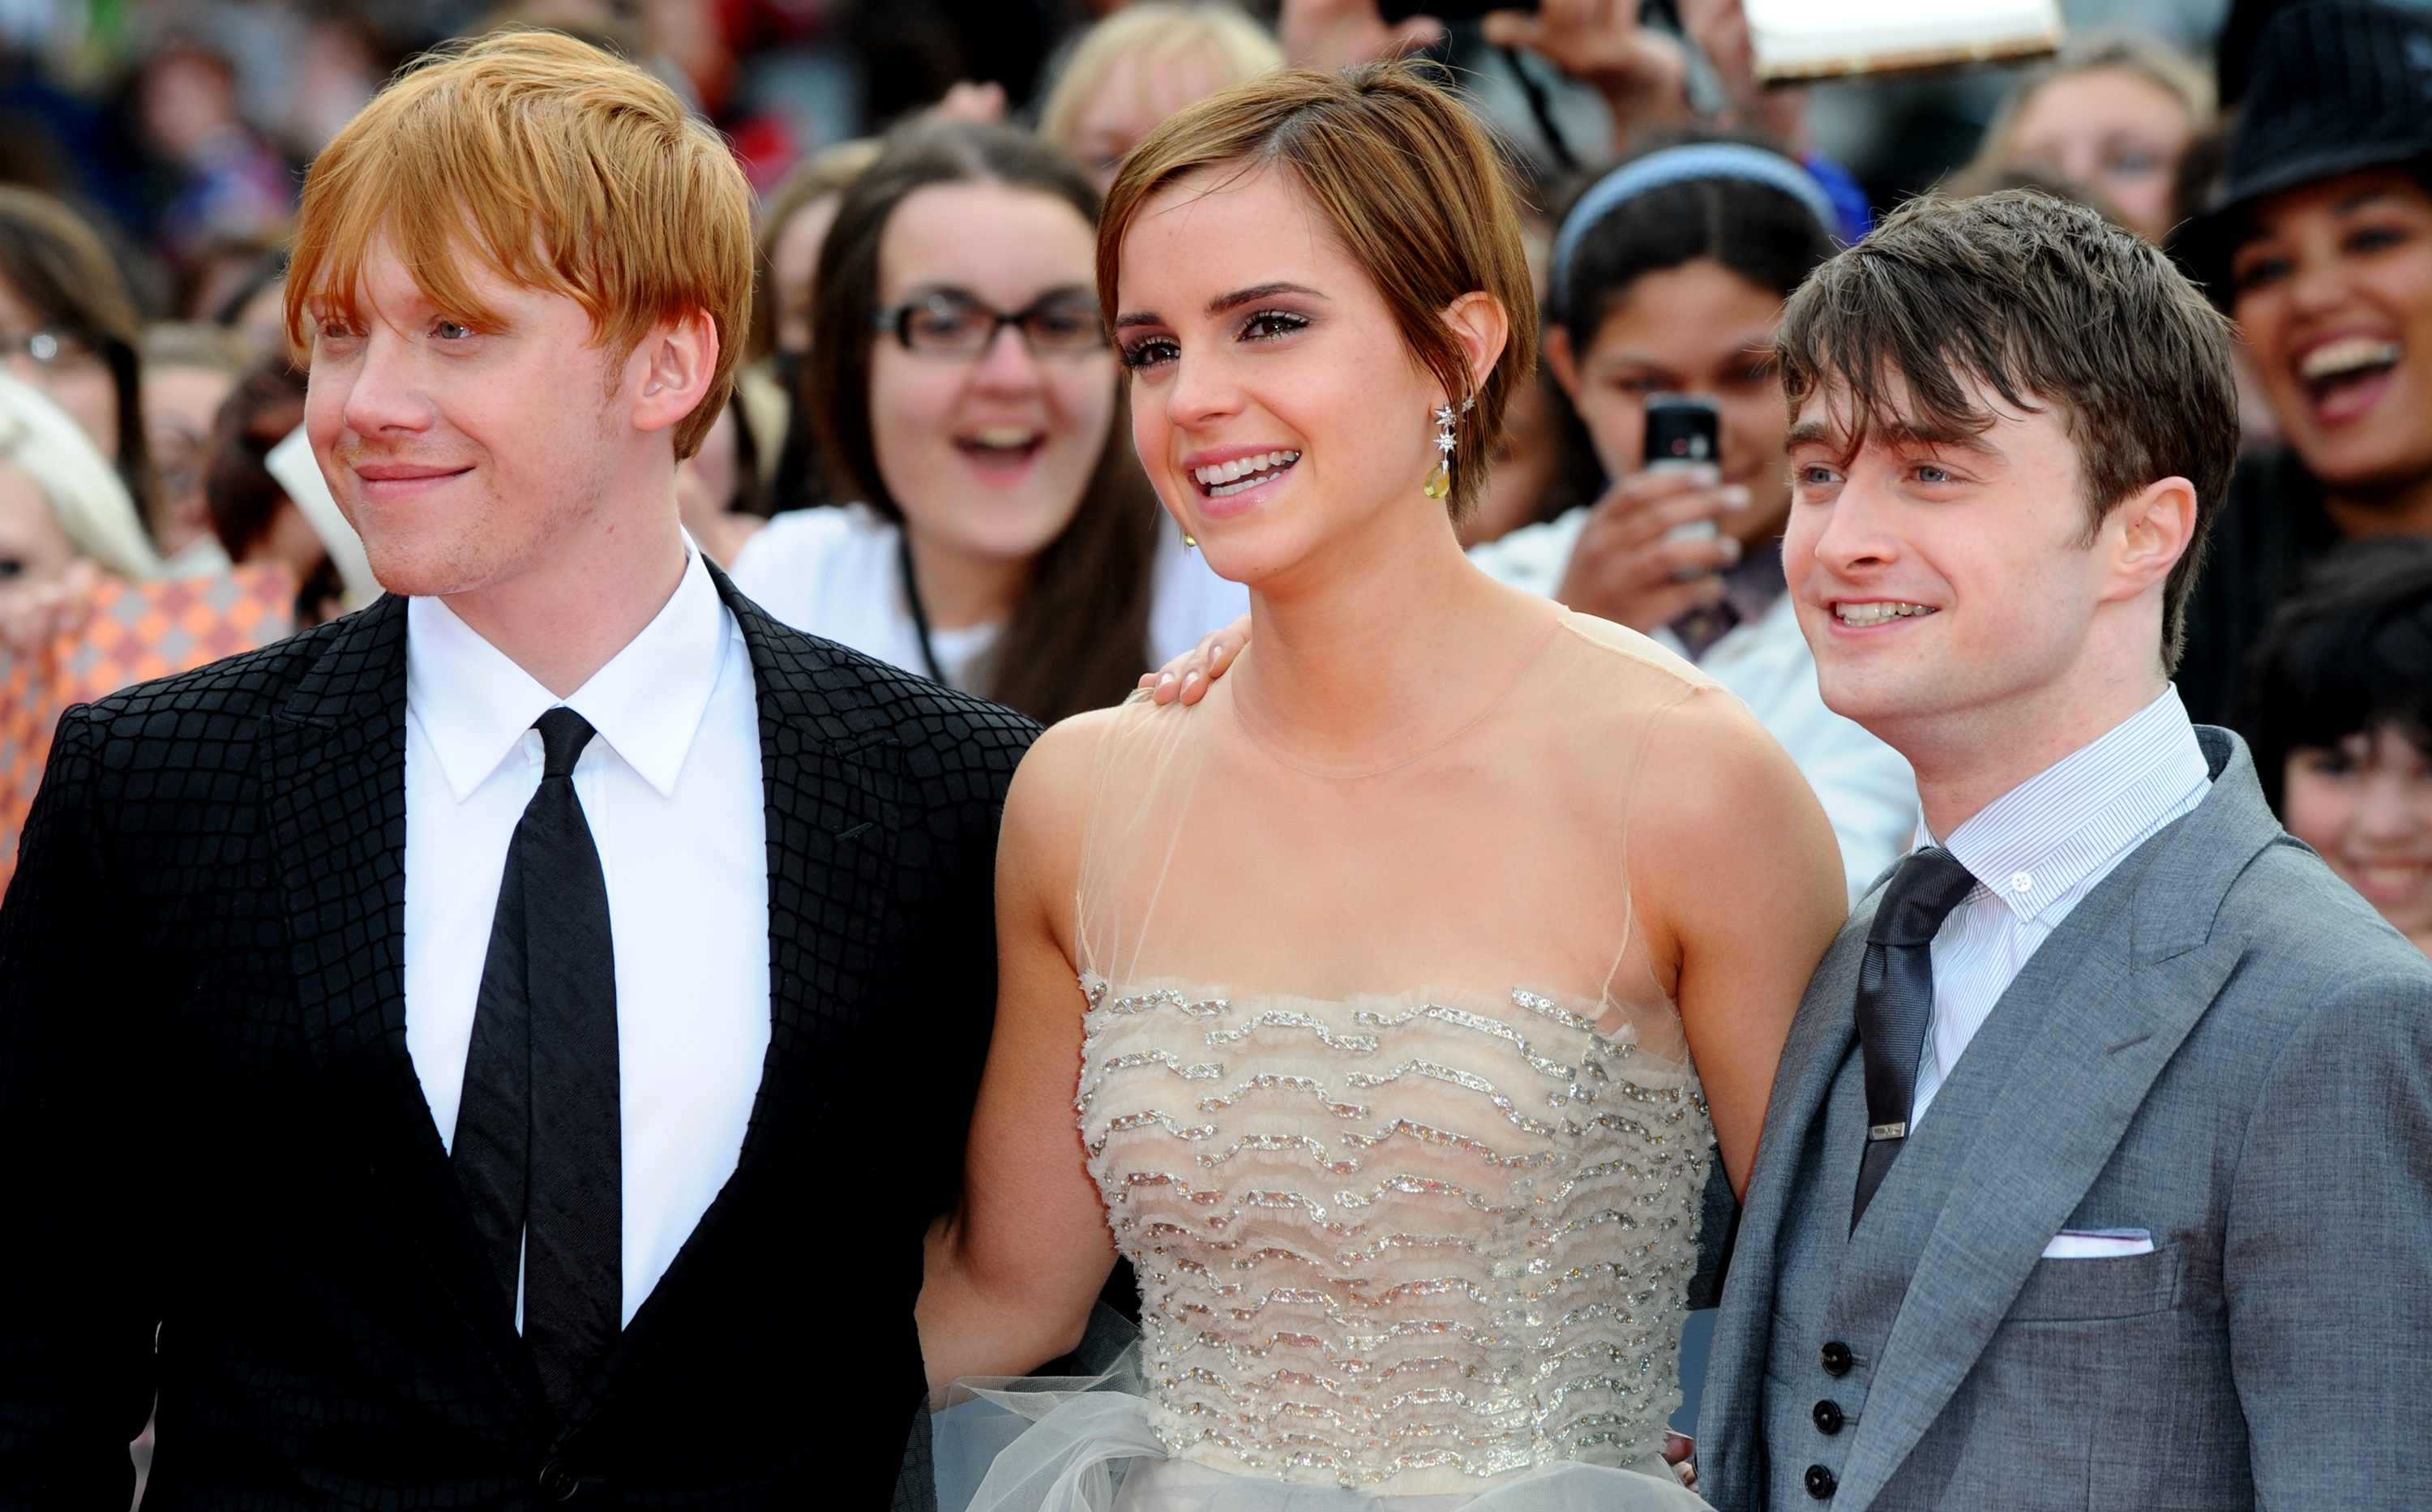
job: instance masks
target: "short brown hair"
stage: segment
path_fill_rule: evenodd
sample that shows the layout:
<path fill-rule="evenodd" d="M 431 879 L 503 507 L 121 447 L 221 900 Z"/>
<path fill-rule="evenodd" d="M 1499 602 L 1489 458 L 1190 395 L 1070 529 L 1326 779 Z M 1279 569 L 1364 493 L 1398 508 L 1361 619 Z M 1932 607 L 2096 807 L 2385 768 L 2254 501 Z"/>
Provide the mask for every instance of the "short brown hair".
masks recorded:
<path fill-rule="evenodd" d="M 2027 189 L 1954 201 L 1921 195 L 1892 212 L 1871 235 L 1826 263 L 1787 301 L 1779 340 L 1784 393 L 1792 414 L 1828 384 L 1849 404 L 1849 447 L 1895 416 L 1905 429 L 1956 440 L 1979 436 L 1995 419 L 1969 399 L 1970 378 L 2023 411 L 2053 409 L 2077 449 L 2091 533 L 2127 497 L 2166 476 L 2187 477 L 2196 491 L 2197 532 L 2166 584 L 2161 652 L 2165 671 L 2175 671 L 2184 635 L 2185 605 L 2240 445 L 2228 323 L 2159 249 L 2086 207 Z"/>
<path fill-rule="evenodd" d="M 1536 313 L 1507 164 L 1469 110 L 1410 62 L 1390 62 L 1331 72 L 1297 70 L 1267 76 L 1176 112 L 1131 152 L 1110 190 L 1100 227 L 1097 281 L 1106 318 L 1113 323 L 1123 241 L 1130 224 L 1154 194 L 1190 174 L 1219 166 L 1280 164 L 1310 200 L 1391 307 L 1407 347 L 1451 396 L 1472 395 L 1466 355 L 1442 313 L 1462 295 L 1481 291 L 1499 301 L 1510 322 L 1510 338 L 1459 424 L 1449 511 L 1460 521 L 1474 505 L 1512 391 L 1534 371 L 1537 354 Z"/>
<path fill-rule="evenodd" d="M 385 231 L 431 300 L 477 325 L 497 320 L 465 280 L 459 260 L 468 252 L 504 280 L 572 297 L 589 313 L 599 345 L 622 358 L 660 321 L 698 312 L 713 321 L 720 344 L 710 390 L 673 433 L 677 457 L 691 456 L 724 407 L 748 329 L 753 280 L 750 187 L 727 147 L 665 83 L 593 46 L 552 32 L 509 31 L 490 35 L 406 74 L 360 112 L 314 161 L 302 198 L 285 308 L 289 338 L 302 348 L 308 309 L 354 315 L 363 263 L 373 241 Z"/>

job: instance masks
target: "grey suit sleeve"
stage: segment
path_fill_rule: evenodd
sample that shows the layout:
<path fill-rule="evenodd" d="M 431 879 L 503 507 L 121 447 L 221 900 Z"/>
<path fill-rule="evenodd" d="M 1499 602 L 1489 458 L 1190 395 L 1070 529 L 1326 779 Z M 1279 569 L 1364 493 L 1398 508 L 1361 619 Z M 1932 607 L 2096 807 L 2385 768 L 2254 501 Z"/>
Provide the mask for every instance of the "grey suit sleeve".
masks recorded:
<path fill-rule="evenodd" d="M 2223 1261 L 2234 1378 L 2249 1428 L 2257 1506 L 2413 1507 L 2432 1478 L 2432 1439 L 2423 1417 L 2432 1394 L 2432 971 L 2399 968 L 2339 983 L 2301 1025 L 2269 1074 L 2239 1154 L 2226 1226 Z"/>

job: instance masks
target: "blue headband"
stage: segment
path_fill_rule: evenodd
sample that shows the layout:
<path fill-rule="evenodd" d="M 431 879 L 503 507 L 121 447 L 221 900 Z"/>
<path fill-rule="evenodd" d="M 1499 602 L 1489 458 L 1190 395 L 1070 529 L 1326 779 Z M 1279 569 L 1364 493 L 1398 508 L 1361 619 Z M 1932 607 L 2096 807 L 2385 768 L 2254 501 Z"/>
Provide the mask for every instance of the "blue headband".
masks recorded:
<path fill-rule="evenodd" d="M 1567 303 L 1569 267 L 1586 233 L 1628 200 L 1663 187 L 1692 180 L 1724 178 L 1754 182 L 1780 190 L 1801 203 L 1829 232 L 1839 221 L 1833 206 L 1818 182 L 1794 161 L 1775 152 L 1736 143 L 1694 144 L 1662 150 L 1621 166 L 1596 183 L 1578 202 L 1565 219 L 1553 248 L 1552 281 L 1558 303 Z"/>

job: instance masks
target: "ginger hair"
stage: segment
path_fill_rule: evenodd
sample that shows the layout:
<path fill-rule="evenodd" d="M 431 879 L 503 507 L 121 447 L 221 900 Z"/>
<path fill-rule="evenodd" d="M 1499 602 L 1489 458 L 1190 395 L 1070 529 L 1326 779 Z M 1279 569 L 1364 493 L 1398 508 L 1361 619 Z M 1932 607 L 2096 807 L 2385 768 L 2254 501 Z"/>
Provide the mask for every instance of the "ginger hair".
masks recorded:
<path fill-rule="evenodd" d="M 313 161 L 301 200 L 284 312 L 289 340 L 306 349 L 308 319 L 358 318 L 363 267 L 372 245 L 384 234 L 431 302 L 475 330 L 499 323 L 464 277 L 468 258 L 509 282 L 569 296 L 589 314 L 597 345 L 621 362 L 656 325 L 698 312 L 712 322 L 719 343 L 713 381 L 698 407 L 673 429 L 676 457 L 691 456 L 726 405 L 750 326 L 753 275 L 751 189 L 725 144 L 665 83 L 600 49 L 555 32 L 511 29 L 434 56 L 397 79 L 353 119 Z"/>

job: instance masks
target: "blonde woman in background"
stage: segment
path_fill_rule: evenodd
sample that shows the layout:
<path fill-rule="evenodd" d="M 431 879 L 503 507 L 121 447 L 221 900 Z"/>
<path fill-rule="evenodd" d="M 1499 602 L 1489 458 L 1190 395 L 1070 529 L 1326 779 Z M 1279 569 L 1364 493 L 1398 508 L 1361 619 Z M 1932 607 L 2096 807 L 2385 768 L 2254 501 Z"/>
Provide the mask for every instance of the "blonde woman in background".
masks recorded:
<path fill-rule="evenodd" d="M 1971 179 L 2018 174 L 2041 175 L 2086 191 L 2122 224 L 2158 244 L 2172 226 L 2178 167 L 2192 144 L 2215 125 L 2213 82 L 2203 69 L 2168 43 L 2141 32 L 2103 31 L 2072 40 L 2052 63 L 2021 76 L 1992 123 L 1966 176 Z"/>
<path fill-rule="evenodd" d="M 162 566 L 125 484 L 67 412 L 29 384 L 0 375 L 0 637 L 20 653 L 31 652 L 56 636 L 102 573 L 142 581 L 160 576 Z"/>
<path fill-rule="evenodd" d="M 1274 38 L 1234 4 L 1149 0 L 1117 11 L 1089 29 L 1057 78 L 1041 114 L 1039 133 L 1081 161 L 1101 195 L 1108 189 L 1124 156 L 1156 127 L 1186 106 L 1284 66 L 1284 53 Z"/>

